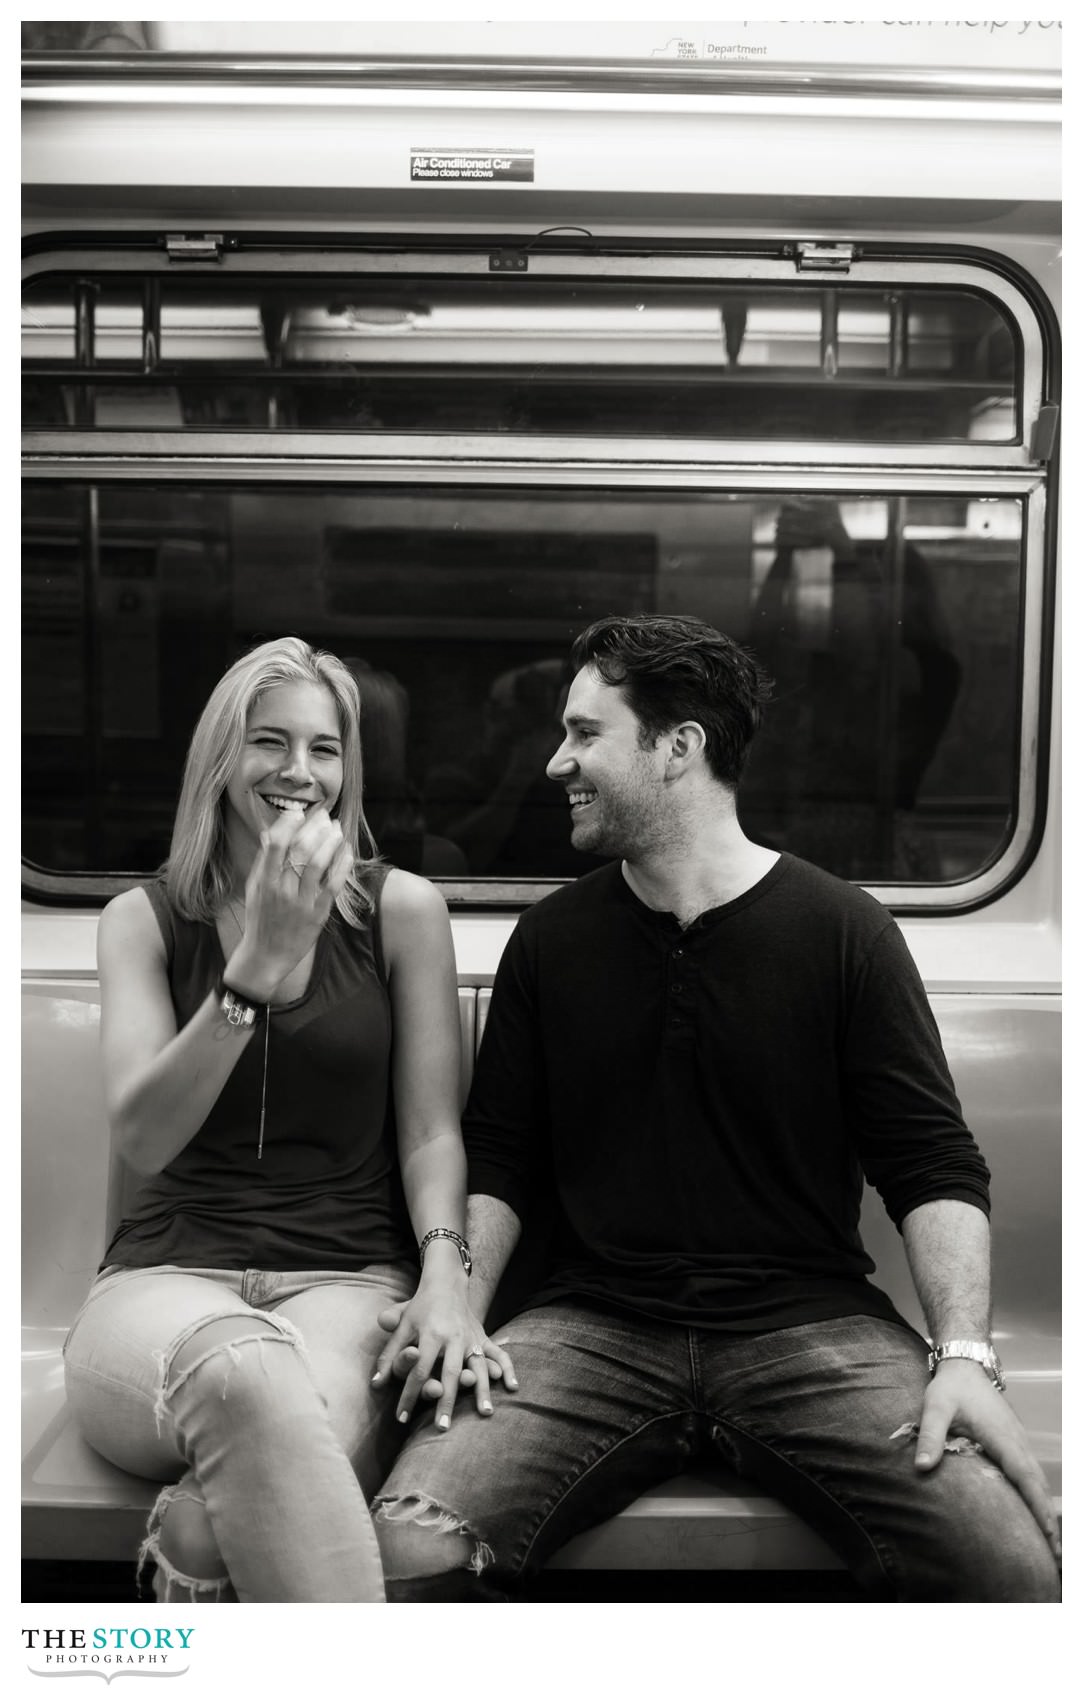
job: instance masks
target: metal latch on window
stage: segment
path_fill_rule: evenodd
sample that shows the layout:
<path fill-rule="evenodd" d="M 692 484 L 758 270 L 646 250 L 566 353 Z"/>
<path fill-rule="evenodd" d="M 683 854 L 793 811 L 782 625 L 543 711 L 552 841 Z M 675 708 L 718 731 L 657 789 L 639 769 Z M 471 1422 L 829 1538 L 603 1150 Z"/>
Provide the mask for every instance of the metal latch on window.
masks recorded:
<path fill-rule="evenodd" d="M 224 242 L 222 234 L 207 234 L 196 236 L 177 233 L 172 233 L 165 236 L 165 247 L 170 260 L 181 261 L 216 261 L 221 259 Z"/>
<path fill-rule="evenodd" d="M 849 271 L 854 255 L 854 246 L 851 242 L 834 244 L 811 242 L 799 242 L 796 246 L 796 266 L 798 271 L 826 271 L 836 273 L 845 273 Z"/>
<path fill-rule="evenodd" d="M 1052 458 L 1056 442 L 1059 419 L 1059 406 L 1054 403 L 1046 403 L 1040 407 L 1033 430 L 1031 444 L 1031 458 L 1036 461 L 1047 462 Z"/>

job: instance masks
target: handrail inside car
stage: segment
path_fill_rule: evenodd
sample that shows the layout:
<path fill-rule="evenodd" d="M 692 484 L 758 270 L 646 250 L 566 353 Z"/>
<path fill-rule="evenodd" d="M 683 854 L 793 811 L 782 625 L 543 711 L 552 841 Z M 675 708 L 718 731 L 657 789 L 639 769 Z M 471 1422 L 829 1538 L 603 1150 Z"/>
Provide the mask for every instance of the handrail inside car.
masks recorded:
<path fill-rule="evenodd" d="M 879 65 L 836 67 L 778 64 L 764 70 L 701 62 L 569 60 L 437 57 L 411 58 L 389 55 L 197 54 L 151 50 L 116 53 L 41 49 L 21 57 L 24 82 L 146 80 L 492 89 L 499 88 L 640 93 L 843 96 L 856 95 L 1060 101 L 1062 88 L 1061 72 L 1036 69 L 890 68 Z"/>

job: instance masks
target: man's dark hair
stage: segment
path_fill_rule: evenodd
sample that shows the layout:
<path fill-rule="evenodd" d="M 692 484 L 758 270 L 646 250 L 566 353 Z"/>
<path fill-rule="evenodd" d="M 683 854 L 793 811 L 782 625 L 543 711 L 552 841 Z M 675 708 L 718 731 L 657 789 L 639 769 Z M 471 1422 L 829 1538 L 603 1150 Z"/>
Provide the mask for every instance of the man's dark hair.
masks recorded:
<path fill-rule="evenodd" d="M 771 683 L 753 655 L 727 636 L 696 617 L 671 615 L 637 615 L 603 617 L 577 636 L 571 650 L 575 670 L 589 664 L 608 685 L 619 686 L 641 725 L 641 742 L 651 746 L 661 734 L 688 719 L 700 723 L 706 735 L 705 758 L 714 777 L 731 787 L 736 787 L 770 690 Z"/>

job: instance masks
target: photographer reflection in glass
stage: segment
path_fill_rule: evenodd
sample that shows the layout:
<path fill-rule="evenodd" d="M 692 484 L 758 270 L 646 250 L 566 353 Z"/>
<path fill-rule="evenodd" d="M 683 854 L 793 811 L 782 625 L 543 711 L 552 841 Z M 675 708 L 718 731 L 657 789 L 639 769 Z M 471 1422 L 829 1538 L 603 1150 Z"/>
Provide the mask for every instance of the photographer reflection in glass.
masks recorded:
<path fill-rule="evenodd" d="M 913 828 L 919 790 L 951 716 L 962 674 L 930 568 L 911 543 L 851 538 L 836 500 L 817 496 L 788 498 L 778 513 L 775 555 L 755 609 L 748 640 L 776 681 L 776 700 L 750 764 L 744 803 L 749 830 L 846 878 L 937 878 L 936 849 Z"/>
<path fill-rule="evenodd" d="M 426 778 L 425 795 L 428 818 L 463 850 L 475 875 L 580 875 L 598 863 L 569 846 L 564 807 L 545 777 L 545 766 L 560 728 L 560 719 L 571 678 L 567 664 L 562 658 L 543 658 L 504 671 L 493 680 L 483 705 L 481 735 L 473 753 L 462 766 L 448 764 L 433 768 Z"/>
<path fill-rule="evenodd" d="M 389 672 L 373 668 L 367 660 L 351 656 L 344 659 L 358 686 L 361 700 L 361 724 L 365 753 L 365 813 L 380 854 L 396 867 L 431 878 L 460 876 L 468 871 L 464 854 L 450 839 L 429 833 L 420 793 L 409 777 L 407 756 L 410 698 L 400 680 Z"/>

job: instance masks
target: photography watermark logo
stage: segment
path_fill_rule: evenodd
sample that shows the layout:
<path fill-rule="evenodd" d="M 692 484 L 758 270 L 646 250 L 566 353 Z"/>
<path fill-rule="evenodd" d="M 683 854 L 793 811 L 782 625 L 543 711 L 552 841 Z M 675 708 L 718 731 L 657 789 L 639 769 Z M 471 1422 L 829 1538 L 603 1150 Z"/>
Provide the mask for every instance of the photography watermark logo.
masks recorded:
<path fill-rule="evenodd" d="M 95 1676 L 111 1683 L 116 1676 L 175 1677 L 186 1675 L 190 1667 L 188 1660 L 194 1628 L 131 1626 L 127 1627 L 23 1628 L 20 1633 L 29 1656 L 27 1668 L 34 1675 L 45 1677 Z"/>

